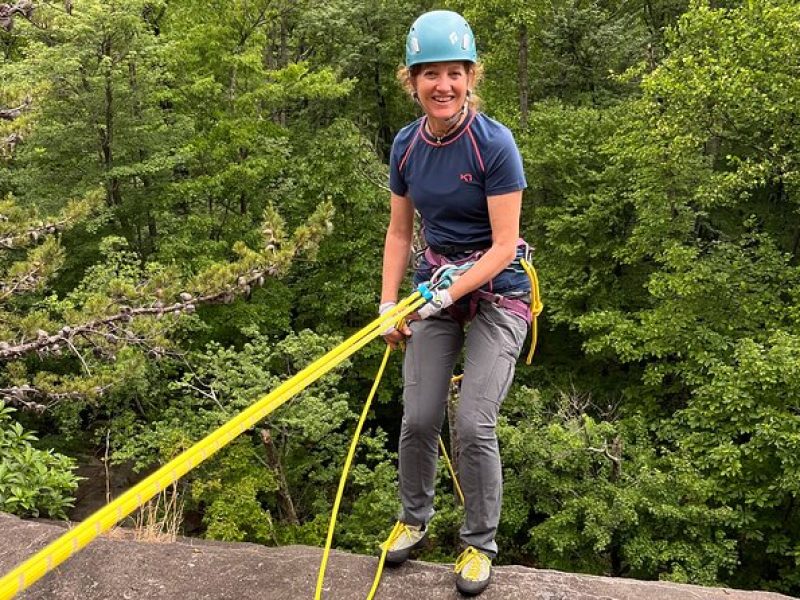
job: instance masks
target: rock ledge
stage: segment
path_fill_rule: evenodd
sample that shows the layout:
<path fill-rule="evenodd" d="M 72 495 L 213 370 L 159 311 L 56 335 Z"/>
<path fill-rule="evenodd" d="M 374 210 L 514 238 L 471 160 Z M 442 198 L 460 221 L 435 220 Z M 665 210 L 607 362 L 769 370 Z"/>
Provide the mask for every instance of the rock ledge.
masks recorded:
<path fill-rule="evenodd" d="M 133 540 L 125 531 L 101 537 L 17 597 L 28 600 L 184 599 L 188 600 L 261 598 L 272 600 L 313 599 L 321 549 L 298 546 L 275 548 L 243 543 L 226 543 L 184 538 L 174 543 L 147 543 Z M 788 596 L 778 594 L 572 574 L 513 566 L 496 568 L 493 583 L 480 599 L 489 600 L 789 600 Z M 462 597 L 455 591 L 451 566 L 412 561 L 396 569 L 386 569 L 376 599 L 409 600 L 455 600 Z M 62 533 L 63 525 L 48 522 L 23 520 L 0 512 L 0 576 L 5 574 Z M 328 600 L 363 600 L 367 596 L 377 563 L 376 558 L 334 551 L 329 561 L 324 598 Z"/>

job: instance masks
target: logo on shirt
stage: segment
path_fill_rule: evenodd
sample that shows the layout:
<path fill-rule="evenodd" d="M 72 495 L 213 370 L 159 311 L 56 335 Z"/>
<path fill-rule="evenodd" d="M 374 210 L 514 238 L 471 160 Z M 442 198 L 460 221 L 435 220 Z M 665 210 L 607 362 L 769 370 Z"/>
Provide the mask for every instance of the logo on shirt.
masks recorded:
<path fill-rule="evenodd" d="M 461 181 L 468 182 L 466 183 L 471 183 L 473 180 L 473 175 L 470 173 L 461 173 L 459 176 Z"/>

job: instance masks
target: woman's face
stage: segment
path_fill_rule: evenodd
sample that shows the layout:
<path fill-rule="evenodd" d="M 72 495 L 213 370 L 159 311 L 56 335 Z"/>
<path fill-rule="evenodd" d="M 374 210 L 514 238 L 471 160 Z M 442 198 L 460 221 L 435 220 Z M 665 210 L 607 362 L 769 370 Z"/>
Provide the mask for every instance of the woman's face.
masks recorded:
<path fill-rule="evenodd" d="M 449 119 L 463 107 L 470 84 L 471 73 L 466 70 L 463 62 L 424 63 L 414 81 L 419 101 L 423 109 L 429 118 L 442 120 Z"/>

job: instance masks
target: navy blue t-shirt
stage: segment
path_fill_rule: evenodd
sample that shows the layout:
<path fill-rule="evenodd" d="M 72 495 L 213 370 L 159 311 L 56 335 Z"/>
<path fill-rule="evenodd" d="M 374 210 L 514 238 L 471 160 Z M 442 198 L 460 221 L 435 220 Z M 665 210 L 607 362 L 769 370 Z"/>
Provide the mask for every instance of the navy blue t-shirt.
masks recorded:
<path fill-rule="evenodd" d="M 487 197 L 522 190 L 526 185 L 521 157 L 512 135 L 508 128 L 481 113 L 470 112 L 464 122 L 452 133 L 439 142 L 425 130 L 425 116 L 400 130 L 394 140 L 390 158 L 390 188 L 396 195 L 409 197 L 422 218 L 425 240 L 428 245 L 436 247 L 458 246 L 478 249 L 490 247 L 492 242 L 491 228 L 488 212 Z"/>

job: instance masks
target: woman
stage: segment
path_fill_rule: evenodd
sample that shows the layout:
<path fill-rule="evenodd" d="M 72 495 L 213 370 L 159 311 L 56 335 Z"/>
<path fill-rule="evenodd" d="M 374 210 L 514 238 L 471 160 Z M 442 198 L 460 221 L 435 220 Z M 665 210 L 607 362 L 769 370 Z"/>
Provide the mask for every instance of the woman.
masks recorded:
<path fill-rule="evenodd" d="M 469 107 L 480 72 L 472 30 L 462 16 L 449 11 L 434 11 L 421 15 L 409 30 L 402 80 L 425 115 L 401 130 L 394 140 L 390 163 L 391 215 L 385 242 L 381 314 L 395 305 L 411 249 L 415 210 L 420 214 L 427 248 L 413 277 L 416 285 L 431 278 L 438 267 L 447 263 L 469 266 L 449 289 L 441 290 L 400 330 L 391 328 L 383 336 L 392 348 L 404 341 L 404 411 L 399 448 L 399 473 L 402 507 L 399 534 L 387 541 L 387 562 L 399 565 L 426 540 L 426 527 L 433 514 L 433 490 L 440 432 L 453 368 L 463 346 L 465 350 L 464 371 L 456 420 L 460 447 L 458 470 L 465 501 L 466 518 L 459 534 L 466 548 L 456 564 L 458 590 L 475 595 L 487 588 L 491 575 L 491 560 L 498 554 L 495 538 L 501 507 L 502 477 L 495 427 L 499 408 L 513 377 L 515 363 L 526 335 L 530 284 L 518 262 L 525 248 L 518 238 L 522 191 L 526 186 L 520 155 L 509 129 Z"/>

